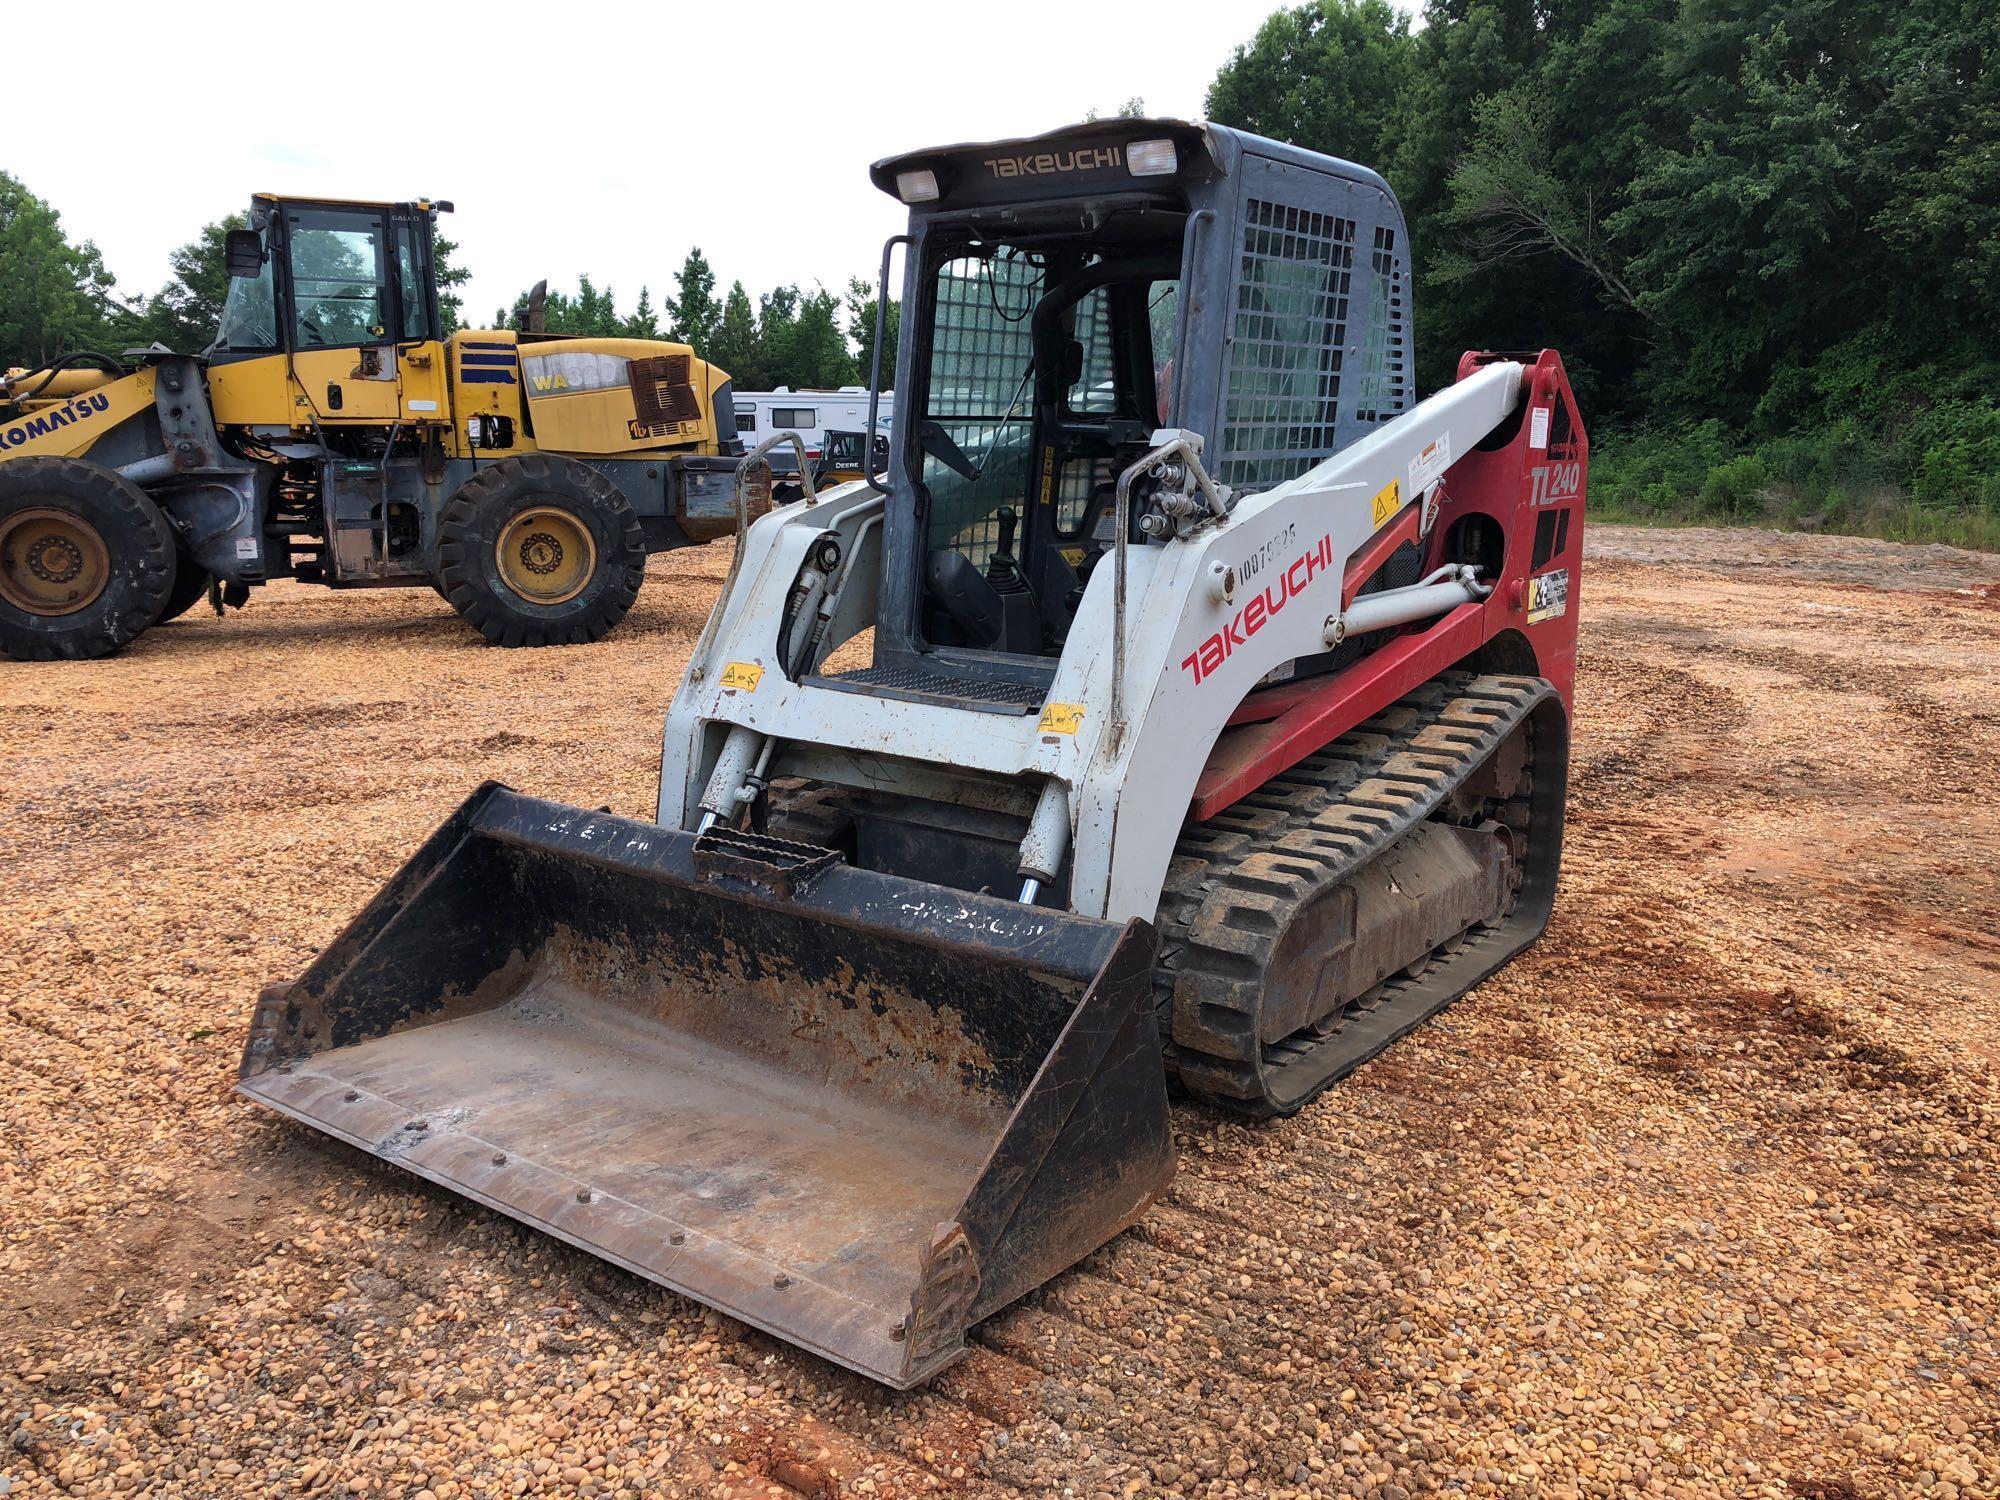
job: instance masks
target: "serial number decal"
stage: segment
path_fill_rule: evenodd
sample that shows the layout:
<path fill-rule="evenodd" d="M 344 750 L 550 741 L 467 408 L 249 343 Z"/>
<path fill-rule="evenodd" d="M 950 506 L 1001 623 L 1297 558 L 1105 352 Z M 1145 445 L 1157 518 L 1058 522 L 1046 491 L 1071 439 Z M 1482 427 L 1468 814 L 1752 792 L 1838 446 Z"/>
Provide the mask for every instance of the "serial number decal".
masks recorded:
<path fill-rule="evenodd" d="M 1294 523 L 1286 523 L 1285 527 L 1235 565 L 1236 576 L 1240 583 L 1247 585 L 1284 553 L 1290 550 L 1296 542 L 1298 525 Z"/>
<path fill-rule="evenodd" d="M 1567 609 L 1570 576 L 1566 568 L 1528 579 L 1527 622 L 1531 624 L 1565 615 Z"/>
<path fill-rule="evenodd" d="M 1251 596 L 1218 631 L 1211 635 L 1180 664 L 1200 684 L 1295 598 L 1299 597 L 1317 576 L 1335 569 L 1332 535 L 1327 534 L 1278 572 L 1274 563 L 1269 567 L 1276 580 Z M 1261 559 L 1267 549 L 1260 549 L 1252 557 Z M 1239 567 L 1239 579 L 1248 576 Z"/>
<path fill-rule="evenodd" d="M 754 692 L 760 684 L 764 669 L 761 665 L 747 662 L 729 662 L 721 675 L 720 684 L 722 688 Z"/>
<path fill-rule="evenodd" d="M 1078 733 L 1084 713 L 1084 705 L 1052 702 L 1045 706 L 1038 725 L 1038 732 L 1045 734 L 1055 734 L 1073 736 Z"/>

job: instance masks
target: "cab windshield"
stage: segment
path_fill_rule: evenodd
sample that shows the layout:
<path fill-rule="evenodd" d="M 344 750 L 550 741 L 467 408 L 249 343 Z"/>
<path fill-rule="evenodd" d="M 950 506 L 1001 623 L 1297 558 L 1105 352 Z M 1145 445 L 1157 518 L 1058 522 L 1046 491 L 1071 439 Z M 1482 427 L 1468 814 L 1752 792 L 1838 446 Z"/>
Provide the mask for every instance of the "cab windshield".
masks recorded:
<path fill-rule="evenodd" d="M 929 499 L 929 542 L 984 563 L 998 537 L 1001 507 L 1025 517 L 1031 507 L 1065 541 L 1085 535 L 1106 484 L 1115 481 L 1114 455 L 1145 439 L 1167 420 L 1179 286 L 1156 256 L 1113 256 L 1000 244 L 971 245 L 937 265 L 932 276 L 928 384 L 919 433 L 922 483 Z"/>
<path fill-rule="evenodd" d="M 926 554 L 922 638 L 933 644 L 1042 655 L 1060 648 L 1085 580 L 1114 536 L 1113 502 L 1118 473 L 1149 450 L 1153 431 L 1170 423 L 1180 254 L 1178 221 L 1162 225 L 1156 215 L 1145 232 L 1065 232 L 1004 242 L 963 236 L 941 242 L 928 256 L 923 288 L 925 324 L 909 468 L 920 486 Z"/>

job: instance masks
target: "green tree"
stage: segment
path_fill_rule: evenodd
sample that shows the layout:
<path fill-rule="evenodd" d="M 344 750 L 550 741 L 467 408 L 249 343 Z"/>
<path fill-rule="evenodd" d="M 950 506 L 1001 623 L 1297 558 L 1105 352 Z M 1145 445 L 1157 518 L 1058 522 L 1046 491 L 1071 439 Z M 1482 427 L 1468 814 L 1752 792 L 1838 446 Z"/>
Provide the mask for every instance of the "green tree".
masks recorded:
<path fill-rule="evenodd" d="M 1415 77 L 1418 53 L 1405 17 L 1385 0 L 1317 0 L 1270 15 L 1249 44 L 1238 47 L 1207 93 L 1207 112 L 1214 120 L 1369 165 L 1382 165 L 1398 144 Z"/>
<path fill-rule="evenodd" d="M 859 350 L 855 363 L 859 378 L 865 382 L 871 377 L 877 310 L 877 286 L 858 277 L 850 279 L 846 303 L 849 315 L 847 333 Z M 894 386 L 900 327 L 900 302 L 893 299 L 888 302 L 884 322 L 884 343 L 881 366 L 881 378 L 884 388 Z"/>
<path fill-rule="evenodd" d="M 448 335 L 463 327 L 463 296 L 456 290 L 468 282 L 471 276 L 470 268 L 457 265 L 455 259 L 460 247 L 456 241 L 437 236 L 433 242 L 434 271 L 438 288 L 440 318 L 443 332 Z"/>
<path fill-rule="evenodd" d="M 1598 432 L 1643 428 L 1631 462 L 1603 464 L 1604 488 L 1654 504 L 1673 492 L 1723 515 L 1753 514 L 1774 488 L 1824 504 L 1885 484 L 1930 505 L 2000 506 L 2000 422 L 1992 396 L 2000 366 L 2000 7 L 1944 0 L 1430 0 L 1416 33 L 1378 0 L 1323 0 L 1277 13 L 1222 68 L 1208 99 L 1213 117 L 1376 166 L 1398 192 L 1411 234 L 1420 389 L 1443 383 L 1462 349 L 1559 347 Z"/>
<path fill-rule="evenodd" d="M 617 313 L 615 295 L 610 288 L 599 289 L 588 273 L 578 276 L 578 292 L 573 296 L 559 290 L 548 290 L 543 303 L 544 332 L 569 336 L 610 338 L 626 336 L 627 321 Z M 511 309 L 496 313 L 496 326 L 526 331 L 531 292 L 523 291 L 515 299 Z"/>
<path fill-rule="evenodd" d="M 649 288 L 643 286 L 633 313 L 625 319 L 621 331 L 625 337 L 640 339 L 658 339 L 661 334 L 656 314 L 651 301 Z"/>
<path fill-rule="evenodd" d="M 615 337 L 621 332 L 621 322 L 617 313 L 615 294 L 610 287 L 599 290 L 587 273 L 579 276 L 579 291 L 571 313 L 573 326 L 563 331 L 591 337 Z"/>
<path fill-rule="evenodd" d="M 0 171 L 0 368 L 37 367 L 64 354 L 103 346 L 115 333 L 121 311 L 113 301 L 114 280 L 92 242 L 72 243 L 62 231 L 59 212 L 10 175 Z"/>
<path fill-rule="evenodd" d="M 760 296 L 758 306 L 758 326 L 757 349 L 764 381 L 763 388 L 801 384 L 793 375 L 796 363 L 794 356 L 801 296 L 797 286 L 780 286 Z"/>
<path fill-rule="evenodd" d="M 125 342 L 140 344 L 156 342 L 181 353 L 200 353 L 216 338 L 229 281 L 226 268 L 226 237 L 229 231 L 245 227 L 246 219 L 240 212 L 204 226 L 196 239 L 179 247 L 169 255 L 170 277 L 157 294 L 147 301 L 134 319 L 131 336 Z"/>
<path fill-rule="evenodd" d="M 763 360 L 756 312 L 741 280 L 733 282 L 724 304 L 717 332 L 703 356 L 727 371 L 738 388 L 748 390 L 767 389 L 771 383 Z"/>
<path fill-rule="evenodd" d="M 1142 96 L 1134 96 L 1127 99 L 1115 112 L 1117 118 L 1144 118 L 1147 113 L 1145 101 Z M 1084 121 L 1088 123 L 1096 122 L 1104 117 L 1093 107 L 1085 112 Z"/>
<path fill-rule="evenodd" d="M 841 301 L 833 292 L 821 286 L 801 297 L 789 347 L 789 368 L 784 372 L 783 381 L 797 387 L 834 388 L 855 382 L 857 375 L 855 359 L 840 324 Z"/>
<path fill-rule="evenodd" d="M 666 299 L 665 306 L 670 318 L 669 335 L 673 340 L 691 345 L 698 354 L 704 355 L 712 345 L 723 315 L 723 306 L 715 297 L 716 275 L 698 246 L 690 250 L 677 276 L 677 295 Z"/>

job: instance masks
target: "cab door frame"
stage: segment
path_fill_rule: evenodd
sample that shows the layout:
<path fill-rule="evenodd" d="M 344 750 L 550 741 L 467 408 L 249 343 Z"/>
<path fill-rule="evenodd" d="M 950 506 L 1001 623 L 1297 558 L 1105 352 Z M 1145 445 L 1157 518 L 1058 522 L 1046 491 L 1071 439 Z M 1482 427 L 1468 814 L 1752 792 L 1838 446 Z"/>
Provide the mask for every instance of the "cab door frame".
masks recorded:
<path fill-rule="evenodd" d="M 274 202 L 272 247 L 282 324 L 280 334 L 290 376 L 314 422 L 323 425 L 392 425 L 404 420 L 402 347 L 407 344 L 435 342 L 438 318 L 434 276 L 427 274 L 431 252 L 428 215 L 410 205 L 380 205 L 285 199 Z M 380 333 L 361 338 L 305 345 L 300 340 L 298 232 L 342 229 L 365 230 L 375 242 L 382 290 Z M 406 329 L 405 309 L 412 305 L 398 250 L 399 230 L 411 231 L 412 269 L 424 328 Z M 439 370 L 442 362 L 433 355 L 430 368 Z"/>

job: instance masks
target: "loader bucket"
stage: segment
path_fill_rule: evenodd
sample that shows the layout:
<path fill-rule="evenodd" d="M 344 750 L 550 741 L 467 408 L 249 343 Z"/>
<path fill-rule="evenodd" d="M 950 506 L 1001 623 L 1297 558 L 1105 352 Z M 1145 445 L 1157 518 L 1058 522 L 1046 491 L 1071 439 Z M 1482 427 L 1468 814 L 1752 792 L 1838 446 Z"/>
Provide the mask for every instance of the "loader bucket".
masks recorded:
<path fill-rule="evenodd" d="M 298 982 L 265 991 L 246 1046 L 239 1090 L 258 1102 L 897 1389 L 919 1383 L 961 1353 L 969 1326 L 1056 1274 L 1135 1220 L 1173 1173 L 1163 1073 L 1150 995 L 1152 932 L 850 868 L 829 851 L 737 832 L 697 835 L 540 801 L 488 783 L 448 820 Z"/>

